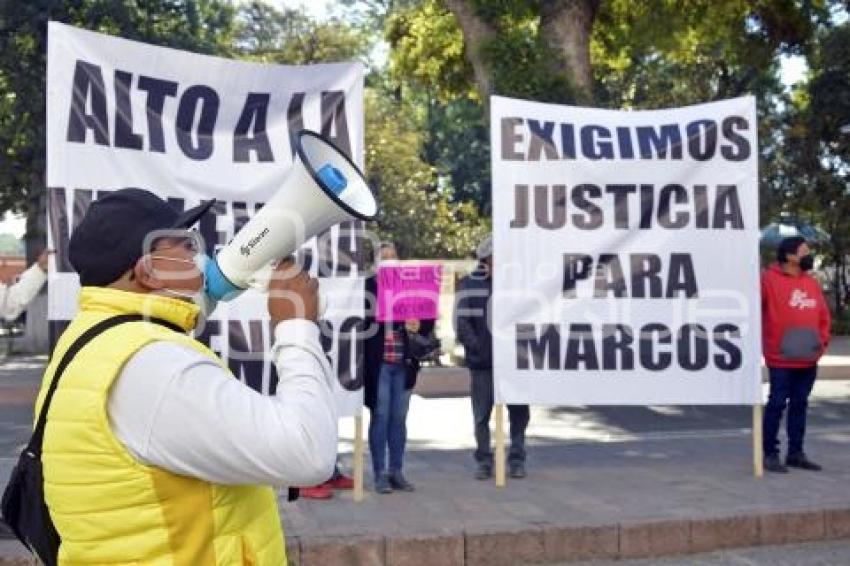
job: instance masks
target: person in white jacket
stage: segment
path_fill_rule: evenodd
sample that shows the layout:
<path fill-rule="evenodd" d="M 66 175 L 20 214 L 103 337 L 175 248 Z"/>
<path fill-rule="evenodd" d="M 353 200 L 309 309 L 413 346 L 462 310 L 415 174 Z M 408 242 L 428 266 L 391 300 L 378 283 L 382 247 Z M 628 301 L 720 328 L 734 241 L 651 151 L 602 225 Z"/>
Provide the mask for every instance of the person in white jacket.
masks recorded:
<path fill-rule="evenodd" d="M 48 251 L 43 251 L 35 263 L 22 273 L 16 282 L 0 283 L 0 316 L 8 322 L 16 320 L 36 296 L 47 281 L 47 267 Z"/>

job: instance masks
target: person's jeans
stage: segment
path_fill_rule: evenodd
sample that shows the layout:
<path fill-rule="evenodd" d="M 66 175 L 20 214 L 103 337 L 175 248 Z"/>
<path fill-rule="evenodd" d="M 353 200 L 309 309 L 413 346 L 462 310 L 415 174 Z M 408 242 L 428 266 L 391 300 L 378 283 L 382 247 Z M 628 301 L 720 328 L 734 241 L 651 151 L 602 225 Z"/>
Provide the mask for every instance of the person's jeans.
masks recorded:
<path fill-rule="evenodd" d="M 803 446 L 806 424 L 806 415 L 808 400 L 816 378 L 817 365 L 806 368 L 769 368 L 770 384 L 770 391 L 764 415 L 763 428 L 763 449 L 766 456 L 774 456 L 779 454 L 778 433 L 783 414 L 787 404 L 788 408 L 787 424 L 788 444 L 788 455 L 795 456 L 803 454 Z"/>
<path fill-rule="evenodd" d="M 393 473 L 402 471 L 406 439 L 406 422 L 411 392 L 405 388 L 406 380 L 406 370 L 403 364 L 382 363 L 379 373 L 375 411 L 372 412 L 369 430 L 369 442 L 374 474 L 376 479 L 386 472 L 386 455 L 389 448 L 389 472 Z"/>
<path fill-rule="evenodd" d="M 470 369 L 472 381 L 471 397 L 477 448 L 474 455 L 476 460 L 479 464 L 493 464 L 493 455 L 490 443 L 490 418 L 494 400 L 493 374 L 492 369 Z M 508 459 L 510 463 L 522 463 L 526 460 L 525 441 L 525 434 L 530 416 L 529 405 L 508 405 L 511 443 Z"/>

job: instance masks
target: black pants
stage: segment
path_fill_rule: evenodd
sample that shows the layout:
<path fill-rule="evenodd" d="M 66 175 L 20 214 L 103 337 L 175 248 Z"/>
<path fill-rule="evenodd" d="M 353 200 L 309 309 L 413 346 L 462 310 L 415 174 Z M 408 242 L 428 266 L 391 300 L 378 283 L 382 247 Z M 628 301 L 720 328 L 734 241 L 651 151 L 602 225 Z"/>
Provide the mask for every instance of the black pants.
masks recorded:
<path fill-rule="evenodd" d="M 787 424 L 788 444 L 788 454 L 792 456 L 803 454 L 803 446 L 805 433 L 808 399 L 816 379 L 817 365 L 806 368 L 769 368 L 770 384 L 770 391 L 764 415 L 763 435 L 763 447 L 765 455 L 779 455 L 778 433 L 782 417 L 787 404 L 788 408 Z"/>
<path fill-rule="evenodd" d="M 492 369 L 471 369 L 471 398 L 475 429 L 476 446 L 475 458 L 478 463 L 493 464 L 493 455 L 490 443 L 490 418 L 494 400 L 493 374 Z M 511 463 L 523 463 L 526 457 L 525 444 L 525 434 L 530 416 L 529 405 L 508 405 L 511 443 L 508 459 Z"/>

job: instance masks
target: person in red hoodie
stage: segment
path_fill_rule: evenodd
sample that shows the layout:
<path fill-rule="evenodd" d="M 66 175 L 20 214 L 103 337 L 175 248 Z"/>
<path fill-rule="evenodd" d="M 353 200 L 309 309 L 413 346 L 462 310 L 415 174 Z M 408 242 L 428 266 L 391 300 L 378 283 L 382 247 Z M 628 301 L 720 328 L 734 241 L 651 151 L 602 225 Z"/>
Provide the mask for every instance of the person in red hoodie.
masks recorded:
<path fill-rule="evenodd" d="M 816 379 L 817 363 L 829 344 L 831 321 L 830 313 L 819 284 L 809 273 L 813 266 L 813 257 L 804 237 L 793 237 L 782 240 L 777 249 L 777 262 L 761 273 L 763 351 L 770 378 L 770 391 L 764 415 L 763 447 L 765 470 L 787 474 L 788 466 L 815 471 L 821 470 L 821 466 L 808 459 L 803 449 L 808 399 Z M 787 424 L 788 450 L 784 465 L 779 456 L 778 430 L 787 404 L 788 408 Z"/>

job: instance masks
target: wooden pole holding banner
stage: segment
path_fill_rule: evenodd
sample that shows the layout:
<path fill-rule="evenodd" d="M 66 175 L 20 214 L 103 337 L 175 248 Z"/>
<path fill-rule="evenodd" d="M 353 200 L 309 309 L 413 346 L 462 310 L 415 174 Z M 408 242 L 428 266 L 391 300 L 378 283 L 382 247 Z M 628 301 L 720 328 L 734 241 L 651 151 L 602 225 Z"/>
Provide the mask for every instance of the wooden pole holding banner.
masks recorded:
<path fill-rule="evenodd" d="M 763 467 L 763 407 L 761 401 L 753 405 L 753 421 L 752 425 L 753 433 L 753 456 L 754 476 L 758 478 L 762 477 L 764 472 Z"/>
<path fill-rule="evenodd" d="M 506 472 L 505 443 L 504 416 L 504 404 L 498 404 L 494 406 L 495 420 L 495 478 L 497 487 L 504 487 L 506 484 Z"/>
<path fill-rule="evenodd" d="M 353 500 L 356 502 L 362 502 L 364 498 L 364 452 L 363 429 L 363 418 L 362 412 L 355 416 L 354 461 L 353 465 L 354 481 Z"/>

